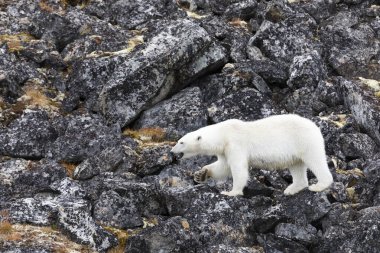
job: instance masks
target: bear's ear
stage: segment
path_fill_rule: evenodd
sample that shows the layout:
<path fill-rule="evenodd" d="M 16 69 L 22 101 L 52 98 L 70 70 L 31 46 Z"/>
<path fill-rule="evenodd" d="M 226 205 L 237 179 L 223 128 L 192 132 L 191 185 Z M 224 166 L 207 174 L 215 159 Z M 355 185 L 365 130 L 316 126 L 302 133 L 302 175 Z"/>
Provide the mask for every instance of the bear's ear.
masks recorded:
<path fill-rule="evenodd" d="M 197 141 L 201 140 L 201 136 L 198 136 L 197 139 Z"/>

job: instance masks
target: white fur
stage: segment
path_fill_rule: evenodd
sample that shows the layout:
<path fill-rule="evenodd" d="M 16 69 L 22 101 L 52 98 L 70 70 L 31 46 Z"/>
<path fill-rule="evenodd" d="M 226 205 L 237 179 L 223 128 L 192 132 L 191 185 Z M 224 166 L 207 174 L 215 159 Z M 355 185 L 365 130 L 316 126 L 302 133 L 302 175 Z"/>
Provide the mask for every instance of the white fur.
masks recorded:
<path fill-rule="evenodd" d="M 323 138 L 319 128 L 311 120 L 295 115 L 290 114 L 274 116 L 251 122 L 246 122 L 234 119 L 228 120 L 217 124 L 204 127 L 196 131 L 185 134 L 172 149 L 172 153 L 183 153 L 185 158 L 197 155 L 214 155 L 218 157 L 217 161 L 202 168 L 202 170 L 207 169 L 208 176 L 218 179 L 224 179 L 232 174 L 233 180 L 233 187 L 231 191 L 222 193 L 229 196 L 242 195 L 243 189 L 247 183 L 249 176 L 248 170 L 249 166 L 265 169 L 284 169 L 288 167 L 293 178 L 293 183 L 285 189 L 284 194 L 292 195 L 309 186 L 306 174 L 308 168 L 313 172 L 319 182 L 308 187 L 310 191 L 321 191 L 332 185 L 333 179 L 327 165 Z"/>

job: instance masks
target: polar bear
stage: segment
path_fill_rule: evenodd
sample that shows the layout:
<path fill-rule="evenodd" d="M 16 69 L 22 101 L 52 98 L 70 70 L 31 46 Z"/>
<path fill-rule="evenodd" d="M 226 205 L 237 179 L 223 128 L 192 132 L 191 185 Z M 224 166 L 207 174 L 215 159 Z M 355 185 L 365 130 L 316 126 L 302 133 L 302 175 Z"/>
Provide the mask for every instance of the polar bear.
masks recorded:
<path fill-rule="evenodd" d="M 171 150 L 172 153 L 177 154 L 182 158 L 187 158 L 197 155 L 204 155 L 217 156 L 217 161 L 204 167 L 195 173 L 194 178 L 195 182 L 204 182 L 211 177 L 217 180 L 224 179 L 232 175 L 233 181 L 232 191 L 221 193 L 230 196 L 243 195 L 243 189 L 246 185 L 249 178 L 249 166 L 268 170 L 289 168 L 294 182 L 285 189 L 284 194 L 289 195 L 295 194 L 307 187 L 312 191 L 323 191 L 332 184 L 333 178 L 327 164 L 323 137 L 319 128 L 311 120 L 292 114 L 273 116 L 250 122 L 232 119 L 212 125 L 201 128 L 182 137 Z M 311 170 L 319 182 L 308 187 L 307 168 Z"/>

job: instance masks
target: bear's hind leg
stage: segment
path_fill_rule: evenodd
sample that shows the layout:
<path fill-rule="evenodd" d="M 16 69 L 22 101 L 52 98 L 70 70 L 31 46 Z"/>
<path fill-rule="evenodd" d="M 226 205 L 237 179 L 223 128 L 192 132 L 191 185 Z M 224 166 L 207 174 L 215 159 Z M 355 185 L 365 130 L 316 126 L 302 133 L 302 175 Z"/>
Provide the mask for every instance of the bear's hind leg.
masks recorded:
<path fill-rule="evenodd" d="M 309 190 L 311 191 L 318 192 L 322 191 L 328 188 L 333 182 L 333 178 L 326 161 L 323 155 L 323 159 L 321 156 L 319 159 L 315 158 L 306 163 L 308 167 L 313 173 L 316 177 L 318 181 L 317 183 L 309 186 Z"/>
<path fill-rule="evenodd" d="M 293 183 L 286 188 L 284 192 L 285 195 L 291 195 L 295 194 L 308 187 L 307 170 L 306 164 L 300 163 L 289 168 L 289 170 L 292 176 Z"/>

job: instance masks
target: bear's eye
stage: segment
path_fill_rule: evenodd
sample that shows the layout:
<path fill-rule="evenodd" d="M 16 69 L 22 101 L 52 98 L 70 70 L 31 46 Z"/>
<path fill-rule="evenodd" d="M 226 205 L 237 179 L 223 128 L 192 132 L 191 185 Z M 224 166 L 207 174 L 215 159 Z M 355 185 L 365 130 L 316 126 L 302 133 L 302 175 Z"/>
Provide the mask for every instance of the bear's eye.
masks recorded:
<path fill-rule="evenodd" d="M 183 143 L 185 142 L 180 142 L 181 145 L 185 144 Z"/>
<path fill-rule="evenodd" d="M 201 138 L 201 136 L 198 136 L 197 138 L 198 142 Z"/>

